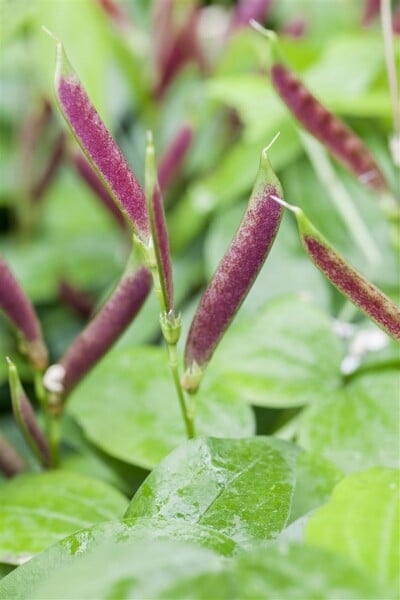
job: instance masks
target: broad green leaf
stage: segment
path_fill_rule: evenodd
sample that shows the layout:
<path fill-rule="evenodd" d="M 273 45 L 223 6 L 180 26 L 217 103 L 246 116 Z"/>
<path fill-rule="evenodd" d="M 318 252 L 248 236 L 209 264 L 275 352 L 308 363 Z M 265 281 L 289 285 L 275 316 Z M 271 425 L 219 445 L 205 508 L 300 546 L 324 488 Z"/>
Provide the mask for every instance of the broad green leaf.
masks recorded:
<path fill-rule="evenodd" d="M 93 370 L 72 395 L 69 410 L 82 427 L 88 439 L 112 456 L 144 468 L 151 468 L 185 439 L 185 430 L 168 364 L 167 354 L 164 348 L 142 347 L 115 349 Z M 211 382 L 202 389 L 197 398 L 196 425 L 198 434 L 238 437 L 246 437 L 254 433 L 254 418 L 251 410 L 232 392 L 221 393 L 215 383 Z"/>
<path fill-rule="evenodd" d="M 229 562 L 221 572 L 189 577 L 171 587 L 160 597 L 178 600 L 194 599 L 201 600 L 207 598 L 237 600 L 257 599 L 270 600 L 336 600 L 340 599 L 353 600 L 375 600 L 379 598 L 388 598 L 387 590 L 379 588 L 368 574 L 360 571 L 336 556 L 318 549 L 297 544 L 275 544 L 268 547 L 261 546 L 255 550 L 241 554 L 234 560 Z"/>
<path fill-rule="evenodd" d="M 20 564 L 28 560 L 35 554 L 71 533 L 98 522 L 120 517 L 126 506 L 126 498 L 112 487 L 93 479 L 62 471 L 55 471 L 46 473 L 21 475 L 0 487 L 0 561 L 12 564 Z"/>
<path fill-rule="evenodd" d="M 328 459 L 347 474 L 374 466 L 398 467 L 399 463 L 398 446 L 398 423 L 399 375 L 397 371 L 384 370 L 358 377 L 336 394 L 321 398 L 321 402 L 308 407 L 299 421 L 297 438 L 301 446 Z"/>
<path fill-rule="evenodd" d="M 299 238 L 293 227 L 293 223 L 285 213 L 276 239 L 266 262 L 259 274 L 242 307 L 237 318 L 253 315 L 255 310 L 260 308 L 269 299 L 291 293 L 297 293 L 314 301 L 319 304 L 329 309 L 331 298 L 331 292 L 324 278 L 311 263 L 301 246 Z M 237 228 L 245 207 L 241 205 L 222 213 L 214 219 L 206 240 L 205 253 L 207 278 L 211 277 L 231 241 L 233 233 Z"/>
<path fill-rule="evenodd" d="M 192 524 L 155 521 L 144 518 L 137 523 L 115 521 L 84 530 L 67 538 L 33 559 L 30 563 L 24 565 L 0 583 L 0 594 L 10 600 L 27 598 L 33 599 L 80 598 L 150 598 L 159 597 L 159 593 L 183 578 L 217 570 L 225 563 L 219 551 L 229 554 L 234 547 L 233 542 L 211 528 Z M 65 576 L 64 585 L 60 584 Z"/>
<path fill-rule="evenodd" d="M 227 332 L 218 349 L 213 360 L 212 373 L 217 374 L 224 392 L 236 392 L 245 401 L 256 405 L 274 407 L 285 407 L 298 406 L 319 401 L 327 395 L 338 389 L 341 380 L 340 367 L 343 352 L 340 342 L 333 333 L 330 317 L 308 301 L 297 297 L 283 297 L 267 304 L 250 318 L 234 323 Z"/>
<path fill-rule="evenodd" d="M 290 514 L 289 523 L 293 523 L 294 521 L 318 507 L 327 502 L 331 495 L 333 489 L 343 476 L 342 472 L 329 461 L 317 454 L 313 454 L 306 452 L 302 452 L 297 456 L 296 471 L 296 481 Z"/>
<path fill-rule="evenodd" d="M 12 572 L 14 568 L 12 565 L 0 563 L 0 579 L 2 579 L 11 572 Z"/>
<path fill-rule="evenodd" d="M 239 542 L 249 543 L 254 537 L 263 539 L 275 537 L 285 526 L 289 514 L 294 485 L 294 466 L 296 451 L 294 445 L 265 436 L 239 440 L 210 438 L 193 440 L 179 447 L 158 465 L 145 481 L 134 497 L 126 513 L 126 517 L 157 516 L 168 519 L 179 519 L 211 526 Z"/>
<path fill-rule="evenodd" d="M 379 589 L 366 573 L 359 571 L 342 559 L 323 550 L 296 544 L 264 545 L 230 559 L 225 559 L 214 552 L 200 547 L 192 541 L 183 542 L 179 532 L 175 539 L 163 539 L 165 534 L 135 535 L 135 528 L 111 523 L 100 526 L 99 532 L 87 530 L 56 545 L 17 570 L 0 583 L 0 591 L 7 600 L 44 599 L 94 599 L 98 600 L 114 598 L 168 598 L 176 600 L 203 600 L 207 598 L 241 600 L 260 598 L 268 600 L 334 600 L 341 598 L 348 600 L 372 600 L 389 597 L 386 590 Z M 192 526 L 196 533 L 200 526 Z"/>
<path fill-rule="evenodd" d="M 380 583 L 396 586 L 399 592 L 400 529 L 400 517 L 399 470 L 376 467 L 349 476 L 338 484 L 329 503 L 316 512 L 310 520 L 306 529 L 306 540 L 312 544 L 332 551 L 348 559 L 356 565 L 373 574 Z"/>

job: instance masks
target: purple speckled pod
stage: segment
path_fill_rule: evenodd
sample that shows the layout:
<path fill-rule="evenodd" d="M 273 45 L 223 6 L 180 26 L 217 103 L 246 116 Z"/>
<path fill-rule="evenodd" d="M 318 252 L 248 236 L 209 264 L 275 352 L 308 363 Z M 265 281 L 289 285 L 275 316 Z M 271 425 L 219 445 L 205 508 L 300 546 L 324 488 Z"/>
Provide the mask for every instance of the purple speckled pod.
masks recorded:
<path fill-rule="evenodd" d="M 369 150 L 358 136 L 341 120 L 330 112 L 313 96 L 299 79 L 285 66 L 277 61 L 272 67 L 270 72 L 273 85 L 284 102 L 304 128 L 320 141 L 333 155 L 364 183 L 375 190 L 386 190 L 388 186 L 382 173 Z"/>
<path fill-rule="evenodd" d="M 380 327 L 396 340 L 400 342 L 400 308 L 380 290 L 370 282 L 345 260 L 329 243 L 307 218 L 299 207 L 284 204 L 295 213 L 299 229 L 300 237 L 304 247 L 311 259 L 317 267 L 339 291 L 343 294 Z M 276 202 L 282 202 L 278 198 Z"/>
<path fill-rule="evenodd" d="M 14 447 L 10 443 L 6 438 L 0 434 L 0 470 L 5 476 L 9 478 L 14 476 L 21 472 L 25 469 L 25 462 Z"/>
<path fill-rule="evenodd" d="M 65 279 L 61 279 L 58 286 L 58 297 L 61 302 L 72 310 L 76 314 L 85 319 L 89 318 L 93 312 L 94 306 L 94 300 L 91 295 L 73 285 L 72 283 Z"/>
<path fill-rule="evenodd" d="M 72 156 L 72 161 L 77 171 L 88 186 L 94 193 L 122 229 L 125 229 L 127 224 L 123 215 L 94 169 L 81 152 L 74 152 Z"/>
<path fill-rule="evenodd" d="M 165 190 L 173 179 L 178 171 L 186 155 L 192 141 L 193 135 L 193 128 L 188 124 L 184 124 L 178 131 L 159 162 L 158 171 L 158 179 L 161 190 Z"/>
<path fill-rule="evenodd" d="M 42 370 L 47 366 L 48 358 L 47 350 L 42 337 L 41 328 L 37 316 L 31 303 L 12 273 L 1 255 L 0 256 L 0 307 L 15 326 L 22 337 L 24 349 L 33 367 Z"/>
<path fill-rule="evenodd" d="M 30 402 L 21 384 L 16 367 L 11 360 L 7 359 L 13 412 L 17 423 L 23 435 L 25 440 L 35 456 L 43 466 L 49 467 L 51 463 L 49 446 L 43 433 L 37 422 L 35 414 Z"/>
<path fill-rule="evenodd" d="M 57 65 L 55 79 L 55 87 L 57 99 L 61 110 L 66 120 L 82 149 L 90 162 L 117 204 L 127 217 L 138 237 L 143 241 L 148 241 L 150 230 L 145 198 L 143 191 L 127 162 L 96 111 L 76 74 L 72 68 L 65 54 L 61 43 L 57 41 Z"/>
<path fill-rule="evenodd" d="M 146 185 L 146 196 L 151 225 L 152 239 L 161 291 L 165 313 L 173 313 L 174 306 L 173 295 L 173 287 L 172 272 L 169 241 L 165 218 L 163 202 L 157 176 L 154 147 L 151 133 L 149 133 L 146 149 Z"/>
<path fill-rule="evenodd" d="M 119 283 L 110 297 L 92 320 L 73 343 L 60 360 L 59 365 L 64 372 L 61 383 L 63 395 L 67 396 L 82 378 L 88 373 L 110 348 L 131 322 L 139 311 L 147 297 L 151 287 L 151 275 L 147 269 L 143 267 L 136 268 L 129 265 Z"/>
<path fill-rule="evenodd" d="M 191 325 L 185 349 L 185 365 L 187 370 L 182 383 L 190 391 L 195 391 L 202 373 L 224 333 L 234 317 L 250 289 L 270 250 L 277 233 L 282 215 L 282 208 L 270 196 L 282 196 L 281 186 L 270 165 L 266 150 L 261 155 L 260 166 L 248 206 L 234 239 L 218 267 L 202 297 Z"/>

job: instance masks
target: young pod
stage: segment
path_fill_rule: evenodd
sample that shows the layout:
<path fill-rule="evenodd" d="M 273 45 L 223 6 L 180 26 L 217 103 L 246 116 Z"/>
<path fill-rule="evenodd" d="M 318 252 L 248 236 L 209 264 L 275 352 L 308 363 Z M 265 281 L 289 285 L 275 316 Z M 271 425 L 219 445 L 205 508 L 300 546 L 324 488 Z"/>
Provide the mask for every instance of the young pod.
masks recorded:
<path fill-rule="evenodd" d="M 270 165 L 266 150 L 261 155 L 260 167 L 247 209 L 231 244 L 219 265 L 201 299 L 190 328 L 185 350 L 185 360 L 186 372 L 183 379 L 183 385 L 189 391 L 195 391 L 199 385 L 202 374 L 216 347 L 238 310 L 250 289 L 270 250 L 277 233 L 282 215 L 282 208 L 271 197 L 282 195 L 281 186 Z"/>
<path fill-rule="evenodd" d="M 45 436 L 37 422 L 35 414 L 31 404 L 21 384 L 16 367 L 10 359 L 7 359 L 8 365 L 9 381 L 12 403 L 12 407 L 15 419 L 24 438 L 32 452 L 41 464 L 45 467 L 49 467 L 51 462 L 49 447 Z"/>
<path fill-rule="evenodd" d="M 253 20 L 251 24 L 254 28 L 268 38 L 272 46 L 272 65 L 270 69 L 270 75 L 273 86 L 290 111 L 307 131 L 322 143 L 335 157 L 339 161 L 363 183 L 375 190 L 386 191 L 388 187 L 386 180 L 370 151 L 363 142 L 342 120 L 326 109 L 316 97 L 312 95 L 304 84 L 281 60 L 277 46 L 277 39 L 274 32 L 264 29 L 260 24 Z"/>
<path fill-rule="evenodd" d="M 342 257 L 329 243 L 307 218 L 302 210 L 298 207 L 284 203 L 284 205 L 295 213 L 302 243 L 311 260 L 336 288 L 380 327 L 395 340 L 400 341 L 400 308 L 379 289 L 370 282 Z M 282 205 L 282 200 L 276 196 L 275 200 Z"/>
<path fill-rule="evenodd" d="M 379 191 L 387 190 L 387 183 L 380 169 L 371 153 L 360 138 L 340 119 L 329 111 L 313 96 L 302 82 L 282 62 L 277 62 L 271 67 L 270 74 L 273 85 L 281 98 L 292 113 L 305 129 L 321 142 L 329 151 L 363 183 L 372 188 Z"/>
<path fill-rule="evenodd" d="M 43 340 L 40 324 L 34 309 L 30 301 L 12 273 L 2 256 L 0 254 L 0 307 L 17 329 L 22 339 L 23 345 L 22 349 L 27 355 L 32 365 L 36 369 L 42 370 L 47 367 L 48 357 L 47 350 Z"/>
<path fill-rule="evenodd" d="M 106 353 L 124 331 L 138 313 L 147 297 L 151 287 L 151 276 L 147 268 L 129 265 L 111 296 L 82 332 L 67 350 L 57 365 L 52 365 L 45 374 L 44 383 L 49 392 L 53 392 L 57 398 L 66 397 L 79 382 L 97 363 Z"/>
<path fill-rule="evenodd" d="M 24 470 L 26 465 L 24 461 L 12 444 L 3 436 L 0 433 L 0 472 L 3 473 L 6 477 L 10 478 L 16 475 Z"/>
<path fill-rule="evenodd" d="M 67 59 L 61 43 L 57 41 L 57 63 L 55 79 L 55 88 L 58 104 L 71 130 L 86 156 L 114 200 L 122 211 L 127 217 L 137 236 L 143 241 L 147 241 L 150 233 L 145 197 L 142 189 L 117 145 L 91 102 L 78 77 Z"/>

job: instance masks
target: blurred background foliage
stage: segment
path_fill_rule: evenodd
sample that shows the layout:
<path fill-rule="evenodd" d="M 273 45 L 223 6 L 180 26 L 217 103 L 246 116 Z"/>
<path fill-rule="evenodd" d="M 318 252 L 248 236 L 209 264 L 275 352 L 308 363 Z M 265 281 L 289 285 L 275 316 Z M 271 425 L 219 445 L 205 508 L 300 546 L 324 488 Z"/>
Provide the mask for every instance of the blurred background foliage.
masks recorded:
<path fill-rule="evenodd" d="M 38 310 L 54 362 L 86 323 L 88 315 L 118 280 L 130 246 L 125 233 L 80 176 L 73 164 L 75 145 L 59 115 L 53 95 L 54 41 L 42 31 L 42 24 L 60 39 L 97 109 L 118 142 L 140 182 L 143 178 L 146 129 L 152 129 L 159 158 L 163 155 L 182 126 L 189 123 L 194 133 L 188 152 L 164 193 L 173 253 L 175 286 L 186 329 L 201 291 L 222 256 L 240 220 L 257 171 L 260 153 L 279 130 L 280 136 L 270 150 L 270 159 L 282 182 L 286 201 L 302 206 L 325 236 L 353 263 L 393 298 L 399 298 L 399 223 L 385 215 L 375 196 L 328 157 L 319 144 L 308 145 L 295 121 L 272 88 L 267 74 L 270 57 L 267 40 L 240 21 L 237 3 L 232 1 L 160 0 L 1 0 L 0 93 L 0 250 Z M 389 155 L 388 139 L 393 127 L 379 16 L 365 18 L 366 2 L 359 0 L 273 0 L 266 2 L 259 21 L 278 33 L 282 54 L 320 100 L 349 123 L 369 147 L 398 195 L 398 175 Z M 286 214 L 276 243 L 257 282 L 237 317 L 238 322 L 269 301 L 289 294 L 311 299 L 328 314 L 355 322 L 357 328 L 372 327 L 336 293 L 308 261 L 300 245 L 294 221 Z M 156 300 L 151 297 L 135 322 L 118 343 L 119 347 L 160 341 Z M 11 439 L 15 437 L 9 422 L 5 361 L 0 361 L 0 401 L 3 429 Z M 14 334 L 0 315 L 0 356 L 17 356 Z M 388 347 L 365 360 L 369 365 L 399 362 L 398 354 Z M 66 423 L 67 438 L 80 448 L 86 443 L 72 421 Z M 332 174 L 328 185 L 315 165 L 328 159 Z M 21 358 L 17 366 L 28 384 L 29 371 Z M 394 17 L 399 19 L 399 5 L 394 3 Z M 270 429 L 278 426 L 270 415 Z"/>

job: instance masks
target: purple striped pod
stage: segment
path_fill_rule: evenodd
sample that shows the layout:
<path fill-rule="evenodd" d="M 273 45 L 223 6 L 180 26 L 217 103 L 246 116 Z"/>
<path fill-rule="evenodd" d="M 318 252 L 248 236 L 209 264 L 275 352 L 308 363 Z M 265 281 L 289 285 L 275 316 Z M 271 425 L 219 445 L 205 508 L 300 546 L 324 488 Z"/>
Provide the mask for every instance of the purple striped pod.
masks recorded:
<path fill-rule="evenodd" d="M 110 297 L 82 332 L 67 350 L 57 365 L 53 365 L 49 368 L 44 377 L 44 384 L 47 390 L 55 395 L 54 404 L 59 404 L 58 398 L 65 398 L 81 380 L 97 363 L 106 353 L 125 330 L 140 310 L 151 289 L 151 275 L 145 267 L 137 267 L 129 264 L 116 288 Z"/>
<path fill-rule="evenodd" d="M 282 207 L 273 200 L 271 196 L 282 196 L 282 190 L 280 184 L 271 167 L 266 150 L 261 155 L 260 167 L 247 209 L 231 244 L 219 265 L 201 299 L 191 325 L 185 348 L 185 372 L 182 383 L 187 391 L 195 391 L 199 385 L 202 374 L 216 347 L 241 305 L 250 289 L 270 250 L 278 231 L 282 215 Z"/>
<path fill-rule="evenodd" d="M 0 472 L 4 474 L 6 477 L 10 478 L 25 470 L 26 465 L 23 459 L 14 447 L 5 437 L 0 434 Z"/>
<path fill-rule="evenodd" d="M 351 172 L 363 183 L 375 190 L 382 191 L 389 189 L 386 180 L 370 151 L 356 134 L 340 119 L 329 111 L 315 98 L 301 81 L 282 62 L 276 62 L 270 69 L 272 83 L 279 95 L 291 112 L 307 131 L 317 139 Z"/>
<path fill-rule="evenodd" d="M 316 266 L 336 288 L 389 335 L 396 340 L 400 342 L 400 308 L 381 291 L 363 276 L 338 253 L 308 219 L 300 208 L 284 203 L 285 206 L 294 212 L 297 220 L 301 241 L 308 255 Z M 276 196 L 275 200 L 282 205 L 282 200 Z"/>
<path fill-rule="evenodd" d="M 165 218 L 164 207 L 157 175 L 154 146 L 151 132 L 148 132 L 146 150 L 145 173 L 145 188 L 152 235 L 152 243 L 149 250 L 151 254 L 154 249 L 154 258 L 149 255 L 149 265 L 154 272 L 154 266 L 157 273 L 159 284 L 159 290 L 155 290 L 161 295 L 160 304 L 164 312 L 173 314 L 174 310 L 172 270 L 171 262 L 169 241 Z"/>
<path fill-rule="evenodd" d="M 144 242 L 148 241 L 150 233 L 149 221 L 144 193 L 141 187 L 123 155 L 92 104 L 77 75 L 70 64 L 66 56 L 61 43 L 57 40 L 57 62 L 55 78 L 55 90 L 58 103 L 62 113 L 84 153 L 116 203 L 127 218 L 137 236 Z"/>
<path fill-rule="evenodd" d="M 37 422 L 35 414 L 31 404 L 21 384 L 16 367 L 10 359 L 7 359 L 8 367 L 9 381 L 12 403 L 12 407 L 15 419 L 27 444 L 37 459 L 44 467 L 49 468 L 51 461 L 49 447 L 45 436 Z"/>
<path fill-rule="evenodd" d="M 41 370 L 45 369 L 48 363 L 48 353 L 42 335 L 40 324 L 34 309 L 30 301 L 12 273 L 4 259 L 0 253 L 0 307 L 17 329 L 22 339 L 22 349 L 27 355 L 32 365 L 35 369 Z"/>
<path fill-rule="evenodd" d="M 161 190 L 165 190 L 174 178 L 179 170 L 191 144 L 193 137 L 193 128 L 188 124 L 184 124 L 178 131 L 171 143 L 167 148 L 164 154 L 159 161 L 158 172 L 158 179 Z"/>
<path fill-rule="evenodd" d="M 127 223 L 122 213 L 92 166 L 82 153 L 78 151 L 73 153 L 71 157 L 72 162 L 76 170 L 87 186 L 88 186 L 121 228 L 125 230 Z"/>

